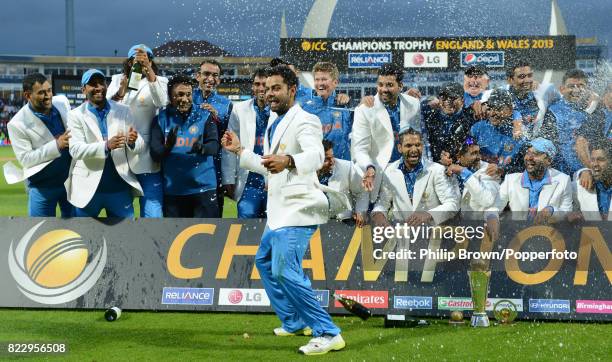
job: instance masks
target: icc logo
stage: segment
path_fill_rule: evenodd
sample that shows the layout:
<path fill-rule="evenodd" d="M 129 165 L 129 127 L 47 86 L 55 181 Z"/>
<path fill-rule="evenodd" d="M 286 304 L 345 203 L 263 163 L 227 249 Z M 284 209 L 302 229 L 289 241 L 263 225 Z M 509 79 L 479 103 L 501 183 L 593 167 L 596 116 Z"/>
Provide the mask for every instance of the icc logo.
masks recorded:
<path fill-rule="evenodd" d="M 71 301 L 83 295 L 93 287 L 101 275 L 106 263 L 107 255 L 107 249 L 105 239 L 102 247 L 88 264 L 89 252 L 80 235 L 70 230 L 65 229 L 53 230 L 42 235 L 32 243 L 32 236 L 44 222 L 44 220 L 28 231 L 14 248 L 12 241 L 9 248 L 8 263 L 9 269 L 21 292 L 30 299 L 36 302 L 44 304 L 59 304 Z"/>
<path fill-rule="evenodd" d="M 308 41 L 304 40 L 303 42 L 302 40 L 301 46 L 303 51 L 326 51 L 327 49 L 327 42 L 325 41 Z"/>

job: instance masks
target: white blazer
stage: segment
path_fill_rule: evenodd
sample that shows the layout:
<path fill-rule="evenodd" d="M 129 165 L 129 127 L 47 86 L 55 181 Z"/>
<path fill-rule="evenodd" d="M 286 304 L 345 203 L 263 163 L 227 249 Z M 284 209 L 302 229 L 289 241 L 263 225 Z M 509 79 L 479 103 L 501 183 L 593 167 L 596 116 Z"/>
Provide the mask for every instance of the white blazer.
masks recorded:
<path fill-rule="evenodd" d="M 389 162 L 395 145 L 395 139 L 390 118 L 388 113 L 377 93 L 374 98 L 374 106 L 370 108 L 364 105 L 360 105 L 355 109 L 353 126 L 351 136 L 351 157 L 357 165 L 362 176 L 368 166 L 373 164 L 376 168 L 376 175 L 374 188 L 369 198 L 373 203 L 377 198 L 382 178 L 382 172 Z M 411 127 L 421 132 L 420 104 L 419 99 L 400 93 L 400 129 Z M 425 138 L 423 142 L 428 142 Z"/>
<path fill-rule="evenodd" d="M 45 124 L 33 113 L 28 104 L 26 104 L 15 115 L 7 125 L 9 135 L 14 153 L 19 163 L 24 169 L 19 168 L 11 162 L 8 162 L 3 166 L 5 178 L 8 184 L 12 184 L 23 181 L 39 172 L 43 169 L 55 159 L 61 156 L 55 139 Z M 67 114 L 70 110 L 70 104 L 68 99 L 64 96 L 53 96 L 52 103 L 59 112 L 65 128 L 68 129 L 67 124 Z"/>
<path fill-rule="evenodd" d="M 439 224 L 453 217 L 459 209 L 459 189 L 456 178 L 449 178 L 445 173 L 445 167 L 437 163 L 433 163 L 427 160 L 423 160 L 423 170 L 417 177 L 414 187 L 413 200 L 410 199 L 402 171 L 398 167 L 403 158 L 388 165 L 384 172 L 378 200 L 374 207 L 373 212 L 382 212 L 386 214 L 391 209 L 394 219 L 398 221 L 407 219 L 414 211 L 425 211 L 431 213 L 435 224 Z"/>
<path fill-rule="evenodd" d="M 346 208 L 339 210 L 332 216 L 339 220 L 352 218 L 353 211 L 362 212 L 366 212 L 369 205 L 369 195 L 363 189 L 361 183 L 362 178 L 357 171 L 355 165 L 350 161 L 339 159 L 335 159 L 335 163 L 332 169 L 332 174 L 329 179 L 328 183 L 328 187 L 345 195 L 350 202 L 351 208 Z"/>
<path fill-rule="evenodd" d="M 327 222 L 331 200 L 341 199 L 348 204 L 345 196 L 329 188 L 319 184 L 316 172 L 323 164 L 324 156 L 322 141 L 322 128 L 319 118 L 305 111 L 296 103 L 288 111 L 278 125 L 271 141 L 271 146 L 268 146 L 268 131 L 266 131 L 264 142 L 264 154 L 282 154 L 291 155 L 294 159 L 296 168 L 292 170 L 285 170 L 276 174 L 268 173 L 266 168 L 261 164 L 261 156 L 246 148 L 242 151 L 240 158 L 240 167 L 262 174 L 267 176 L 268 188 L 267 211 L 267 225 L 272 230 L 289 226 L 305 226 L 322 224 Z M 268 129 L 276 118 L 276 114 L 272 113 L 268 123 Z M 331 195 L 329 203 L 324 191 Z"/>
<path fill-rule="evenodd" d="M 256 119 L 257 115 L 253 107 L 254 99 L 235 103 L 229 120 L 228 129 L 236 133 L 239 138 L 241 144 L 246 150 L 253 151 L 255 142 L 256 130 Z M 235 185 L 235 200 L 239 201 L 245 187 L 249 172 L 250 171 L 239 167 L 238 156 L 223 149 L 222 154 L 222 184 L 225 185 L 231 184 Z"/>
<path fill-rule="evenodd" d="M 481 161 L 478 170 L 470 176 L 466 182 L 465 181 L 463 192 L 461 196 L 461 211 L 466 213 L 473 212 L 483 212 L 495 204 L 496 197 L 499 191 L 500 184 L 497 180 L 486 174 L 486 170 L 488 166 L 487 162 Z"/>
<path fill-rule="evenodd" d="M 87 108 L 87 101 L 68 113 L 68 126 L 71 131 L 69 146 L 70 153 L 73 158 L 68 179 L 65 184 L 69 201 L 75 206 L 81 208 L 85 207 L 93 197 L 101 179 L 106 159 L 106 142 L 103 138 L 97 119 Z M 118 173 L 135 191 L 135 195 L 142 196 L 142 190 L 140 185 L 128 165 L 128 155 L 131 153 L 135 154 L 143 151 L 145 147 L 141 135 L 139 134 L 133 150 L 129 147 L 112 150 L 110 154 Z M 106 118 L 109 138 L 113 137 L 120 131 L 127 135 L 128 128 L 133 125 L 133 119 L 129 107 L 117 103 L 113 101 L 109 101 L 111 108 Z"/>
<path fill-rule="evenodd" d="M 537 211 L 539 211 L 549 206 L 554 208 L 553 216 L 572 211 L 572 188 L 571 181 L 569 176 L 555 169 L 550 168 L 548 169 L 551 179 L 551 184 L 544 185 L 539 195 Z M 529 189 L 522 186 L 522 180 L 523 172 L 507 174 L 504 180 L 500 187 L 493 209 L 498 213 L 503 210 L 509 204 L 511 212 L 529 212 Z"/>
<path fill-rule="evenodd" d="M 168 79 L 157 75 L 155 82 L 150 82 L 143 76 L 136 91 L 128 89 L 124 97 L 119 103 L 130 107 L 134 123 L 134 127 L 143 139 L 144 143 L 144 148 L 143 152 L 137 153 L 128 153 L 128 160 L 130 168 L 136 174 L 160 172 L 160 165 L 152 160 L 149 151 L 150 132 L 152 120 L 156 115 L 159 109 L 167 105 L 168 101 L 167 89 Z M 112 77 L 111 82 L 107 90 L 107 98 L 110 100 L 115 93 L 119 90 L 121 81 L 123 74 L 117 74 Z"/>
<path fill-rule="evenodd" d="M 601 221 L 601 213 L 600 215 L 596 190 L 590 191 L 581 186 L 577 177 L 575 181 L 572 184 L 574 193 L 573 194 L 574 198 L 573 200 L 575 205 L 574 209 L 582 212 L 585 220 L 596 221 Z M 608 221 L 612 221 L 612 202 L 608 212 Z M 577 172 L 583 171 L 581 169 Z"/>

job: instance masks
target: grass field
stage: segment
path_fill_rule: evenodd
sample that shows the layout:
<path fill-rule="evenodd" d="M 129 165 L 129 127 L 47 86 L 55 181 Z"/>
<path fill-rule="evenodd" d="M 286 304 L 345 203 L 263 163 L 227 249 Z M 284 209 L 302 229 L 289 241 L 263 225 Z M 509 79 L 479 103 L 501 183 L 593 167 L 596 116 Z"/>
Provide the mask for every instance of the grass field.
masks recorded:
<path fill-rule="evenodd" d="M 308 337 L 274 337 L 270 331 L 279 324 L 276 317 L 270 314 L 181 313 L 127 312 L 115 323 L 105 322 L 102 311 L 40 311 L 0 310 L 0 341 L 23 342 L 66 342 L 70 352 L 60 358 L 78 361 L 121 361 L 125 360 L 148 361 L 152 360 L 177 361 L 211 360 L 220 361 L 282 361 L 307 359 L 297 353 L 297 347 L 308 342 Z M 363 361 L 397 361 L 420 360 L 480 361 L 537 360 L 550 361 L 571 360 L 582 361 L 611 360 L 610 325 L 598 324 L 520 322 L 510 326 L 493 326 L 487 329 L 473 329 L 467 326 L 455 327 L 449 326 L 446 320 L 432 320 L 432 326 L 415 329 L 383 329 L 383 318 L 372 318 L 365 323 L 355 317 L 334 317 L 335 321 L 343 331 L 347 346 L 344 351 L 331 353 L 322 357 L 308 357 L 318 360 Z"/>
<path fill-rule="evenodd" d="M 105 322 L 102 311 L 29 310 L 0 309 L 0 344 L 8 342 L 63 342 L 68 344 L 69 353 L 65 355 L 31 355 L 22 357 L 29 360 L 56 359 L 79 361 L 143 361 L 158 360 L 171 361 L 214 360 L 285 361 L 305 358 L 297 354 L 297 348 L 309 340 L 305 337 L 275 337 L 270 333 L 279 323 L 275 316 L 270 314 L 182 313 L 157 312 L 125 312 L 121 319 L 113 323 Z M 335 322 L 339 325 L 347 342 L 347 348 L 341 352 L 329 354 L 315 360 L 367 361 L 448 360 L 452 361 L 525 360 L 559 361 L 564 360 L 591 361 L 612 359 L 612 325 L 588 323 L 550 323 L 520 322 L 511 326 L 499 326 L 486 329 L 473 329 L 466 326 L 450 327 L 446 320 L 434 319 L 429 327 L 414 329 L 384 329 L 382 318 L 372 318 L 365 323 L 354 317 L 334 317 Z M 0 176 L 0 216 L 23 216 L 27 215 L 26 198 L 23 184 L 9 186 Z M 0 147 L 0 164 L 13 157 L 11 148 Z M 236 215 L 234 203 L 225 217 Z M 13 357 L 0 351 L 0 360 Z"/>

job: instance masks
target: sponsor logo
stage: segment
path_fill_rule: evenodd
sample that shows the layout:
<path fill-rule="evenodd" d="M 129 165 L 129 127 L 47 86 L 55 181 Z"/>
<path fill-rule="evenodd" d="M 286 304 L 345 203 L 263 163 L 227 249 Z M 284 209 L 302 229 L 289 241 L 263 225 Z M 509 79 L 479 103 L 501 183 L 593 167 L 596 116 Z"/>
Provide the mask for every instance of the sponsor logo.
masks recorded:
<path fill-rule="evenodd" d="M 460 52 L 460 59 L 461 67 L 466 67 L 480 65 L 490 67 L 503 67 L 505 63 L 504 60 L 504 51 L 485 51 L 483 52 Z"/>
<path fill-rule="evenodd" d="M 529 299 L 529 312 L 548 313 L 570 313 L 570 304 L 569 300 L 545 299 Z"/>
<path fill-rule="evenodd" d="M 329 290 L 314 290 L 315 297 L 319 303 L 321 307 L 326 308 L 328 308 L 329 304 Z"/>
<path fill-rule="evenodd" d="M 348 299 L 354 300 L 369 308 L 388 308 L 388 291 L 373 291 L 351 290 L 336 290 L 335 294 L 344 297 Z M 335 307 L 342 307 L 342 305 L 336 300 L 334 304 Z"/>
<path fill-rule="evenodd" d="M 432 297 L 412 296 L 394 296 L 394 309 L 432 309 L 433 307 Z"/>
<path fill-rule="evenodd" d="M 438 309 L 447 310 L 468 310 L 473 308 L 472 302 L 471 298 L 467 298 L 439 297 L 438 300 Z"/>
<path fill-rule="evenodd" d="M 307 52 L 310 51 L 326 51 L 327 49 L 327 41 L 315 41 L 304 40 L 301 44 L 302 50 Z"/>
<path fill-rule="evenodd" d="M 459 297 L 455 298 L 451 297 L 438 297 L 438 309 L 447 310 L 473 310 L 473 303 L 471 298 L 467 297 Z M 487 311 L 493 311 L 494 307 L 496 303 L 502 300 L 508 300 L 513 303 L 519 313 L 523 311 L 523 299 L 499 298 L 487 298 L 486 307 L 485 307 Z M 510 303 L 501 303 L 500 306 L 511 308 Z"/>
<path fill-rule="evenodd" d="M 244 306 L 269 306 L 270 302 L 264 289 L 251 289 L 229 288 L 222 288 L 219 290 L 219 294 L 218 305 Z"/>
<path fill-rule="evenodd" d="M 348 68 L 378 68 L 387 63 L 390 63 L 392 60 L 392 53 L 388 52 L 389 53 L 348 53 Z"/>
<path fill-rule="evenodd" d="M 52 230 L 40 236 L 32 243 L 31 238 L 45 221 L 41 221 L 27 232 L 15 246 L 12 241 L 9 247 L 8 265 L 11 274 L 16 282 L 19 289 L 25 296 L 36 302 L 44 304 L 59 304 L 69 302 L 83 295 L 94 286 L 102 273 L 107 259 L 107 248 L 105 238 L 101 247 L 88 263 L 89 252 L 80 235 L 73 231 L 65 229 Z"/>
<path fill-rule="evenodd" d="M 576 300 L 576 313 L 586 313 L 607 314 L 612 314 L 612 301 L 604 300 Z"/>
<path fill-rule="evenodd" d="M 448 53 L 444 52 L 404 52 L 404 68 L 444 68 L 448 67 Z"/>
<path fill-rule="evenodd" d="M 214 288 L 190 288 L 168 287 L 163 287 L 161 304 L 171 304 L 194 305 L 212 305 L 214 296 Z"/>

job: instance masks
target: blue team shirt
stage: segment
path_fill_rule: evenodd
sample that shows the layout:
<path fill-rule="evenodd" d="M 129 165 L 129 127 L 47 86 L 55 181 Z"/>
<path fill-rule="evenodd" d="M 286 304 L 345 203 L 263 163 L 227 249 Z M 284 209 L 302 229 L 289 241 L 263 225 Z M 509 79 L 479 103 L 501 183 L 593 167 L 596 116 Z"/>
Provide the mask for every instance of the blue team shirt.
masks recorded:
<path fill-rule="evenodd" d="M 121 192 L 129 188 L 129 186 L 118 173 L 111 155 L 108 151 L 101 179 L 96 192 L 105 193 L 112 193 Z M 107 116 L 110 111 L 110 104 L 107 100 L 104 107 L 100 109 L 97 108 L 92 104 L 88 102 L 87 107 L 88 111 L 92 113 L 96 118 L 104 140 L 108 140 Z"/>
<path fill-rule="evenodd" d="M 407 190 L 410 198 L 412 199 L 414 192 L 414 188 L 418 175 L 422 172 L 423 168 L 422 162 L 419 162 L 416 167 L 412 170 L 407 170 L 405 165 L 403 161 L 399 164 L 398 168 L 403 174 Z"/>
<path fill-rule="evenodd" d="M 275 131 L 278 125 L 282 120 L 284 118 L 285 114 L 281 115 L 282 116 L 277 117 L 268 130 L 268 139 L 269 147 L 271 147 L 271 145 Z"/>
<path fill-rule="evenodd" d="M 607 215 L 610 209 L 610 205 L 612 194 L 612 187 L 606 188 L 601 181 L 596 181 L 595 185 L 597 193 L 598 206 L 599 210 L 602 215 Z"/>
<path fill-rule="evenodd" d="M 339 159 L 350 160 L 350 140 L 349 136 L 351 131 L 352 123 L 352 114 L 350 110 L 343 108 L 334 107 L 336 99 L 335 91 L 326 101 L 321 97 L 315 96 L 310 100 L 306 101 L 303 106 L 304 110 L 317 116 L 321 120 L 323 134 L 323 138 L 331 141 L 334 145 L 333 147 L 334 157 Z"/>
<path fill-rule="evenodd" d="M 169 155 L 163 159 L 162 165 L 164 180 L 164 193 L 170 195 L 190 195 L 202 193 L 217 188 L 217 182 L 213 155 L 188 154 L 195 142 L 204 136 L 206 122 L 212 122 L 209 111 L 201 109 L 194 105 L 186 118 L 178 112 L 174 107 L 168 107 L 160 110 L 157 120 L 165 138 L 174 127 L 178 125 L 177 140 Z"/>
<path fill-rule="evenodd" d="M 557 142 L 558 152 L 555 161 L 555 168 L 564 173 L 570 175 L 583 167 L 582 163 L 579 158 L 574 148 L 578 131 L 587 121 L 587 114 L 575 105 L 562 99 L 549 107 L 550 112 L 554 115 L 556 126 L 558 130 L 558 144 Z"/>
<path fill-rule="evenodd" d="M 474 102 L 479 101 L 482 99 L 483 93 L 484 92 L 482 92 L 475 96 L 471 96 L 468 92 L 464 92 L 464 108 L 470 107 Z"/>
<path fill-rule="evenodd" d="M 264 141 L 265 133 L 270 112 L 269 105 L 263 108 L 259 108 L 255 100 L 253 102 L 253 107 L 256 113 L 256 127 L 255 142 L 253 152 L 261 156 L 263 155 L 264 147 Z M 263 175 L 253 172 L 249 172 L 245 187 L 248 188 L 263 189 L 265 185 L 265 181 Z"/>
<path fill-rule="evenodd" d="M 51 188 L 64 187 L 64 182 L 68 177 L 69 170 L 71 159 L 68 148 L 60 150 L 60 157 L 56 158 L 40 171 L 28 178 L 27 183 L 29 187 L 44 188 Z M 59 111 L 53 106 L 49 115 L 43 113 L 37 112 L 28 104 L 33 113 L 39 118 L 48 129 L 52 135 L 56 138 L 65 132 L 65 128 Z"/>
<path fill-rule="evenodd" d="M 547 170 L 541 180 L 531 180 L 528 175 L 527 171 L 524 171 L 521 180 L 521 187 L 529 189 L 529 207 L 530 211 L 538 210 L 538 202 L 540 193 L 544 185 L 551 185 L 551 179 L 549 171 Z"/>
<path fill-rule="evenodd" d="M 311 88 L 306 87 L 301 84 L 298 84 L 297 90 L 295 98 L 296 102 L 301 106 L 311 99 L 315 96 L 315 91 Z"/>
<path fill-rule="evenodd" d="M 512 136 L 512 126 L 508 124 L 502 124 L 498 126 L 494 126 L 487 120 L 481 120 L 473 125 L 470 131 L 471 136 L 474 138 L 480 147 L 482 157 L 485 161 L 499 165 L 504 165 L 508 164 L 516 157 L 524 143 L 524 140 L 515 140 Z"/>
<path fill-rule="evenodd" d="M 397 145 L 399 141 L 400 123 L 400 106 L 399 99 L 397 99 L 395 106 L 391 108 L 385 104 L 385 107 L 389 115 L 393 131 L 393 136 L 394 138 L 392 156 L 391 154 L 390 162 L 393 162 L 401 158 L 402 156 L 398 150 Z"/>

